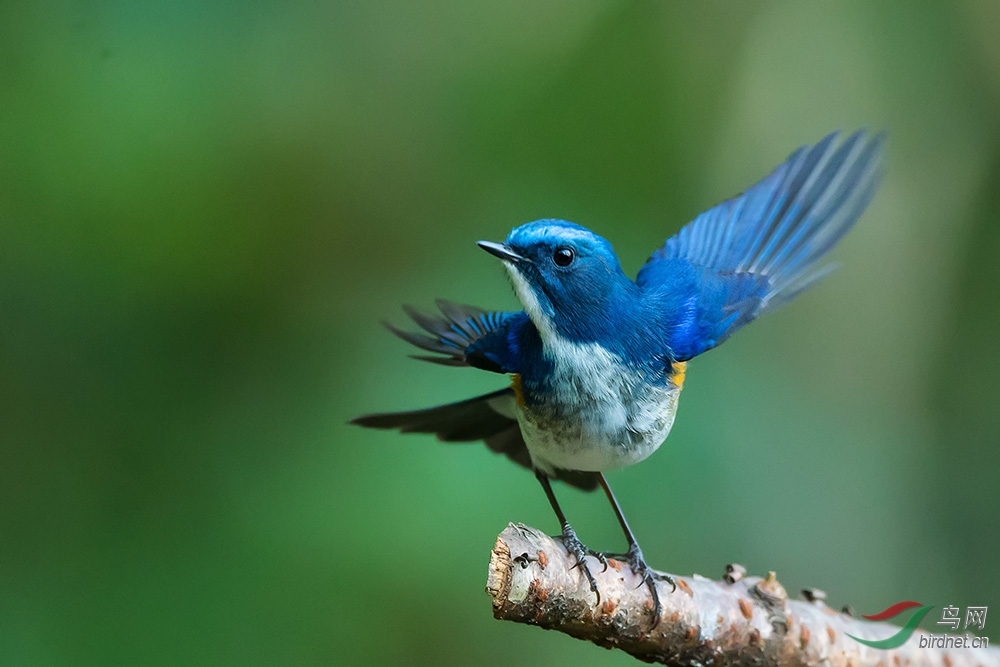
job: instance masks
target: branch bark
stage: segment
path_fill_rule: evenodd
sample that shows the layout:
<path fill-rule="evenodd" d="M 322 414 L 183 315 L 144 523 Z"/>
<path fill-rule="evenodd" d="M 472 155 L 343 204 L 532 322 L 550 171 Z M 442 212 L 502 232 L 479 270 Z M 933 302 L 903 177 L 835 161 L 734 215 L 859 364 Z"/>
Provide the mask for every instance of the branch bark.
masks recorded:
<path fill-rule="evenodd" d="M 487 591 L 493 598 L 494 617 L 555 630 L 610 648 L 618 648 L 641 660 L 672 665 L 726 667 L 730 665 L 790 667 L 821 664 L 837 667 L 1000 667 L 1000 650 L 919 648 L 919 631 L 899 648 L 889 650 L 873 649 L 854 640 L 848 634 L 867 639 L 885 639 L 900 629 L 888 624 L 863 621 L 828 608 L 822 600 L 790 600 L 773 572 L 764 577 L 742 577 L 739 566 L 733 567 L 722 582 L 695 575 L 688 577 L 672 575 L 678 585 L 673 593 L 668 583 L 658 584 L 664 609 L 661 622 L 652 629 L 652 603 L 647 589 L 626 564 L 611 560 L 607 570 L 593 557 L 587 560 L 600 588 L 599 601 L 561 542 L 525 525 L 509 524 L 496 540 L 489 567 Z"/>

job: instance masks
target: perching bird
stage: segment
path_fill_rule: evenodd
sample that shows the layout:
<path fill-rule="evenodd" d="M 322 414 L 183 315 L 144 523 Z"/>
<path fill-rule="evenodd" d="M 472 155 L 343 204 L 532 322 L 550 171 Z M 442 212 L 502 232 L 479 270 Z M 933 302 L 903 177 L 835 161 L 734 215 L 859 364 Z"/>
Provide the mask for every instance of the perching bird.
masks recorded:
<path fill-rule="evenodd" d="M 632 281 L 623 271 L 609 241 L 576 224 L 556 219 L 537 220 L 513 229 L 503 244 L 482 241 L 477 245 L 502 260 L 524 311 L 492 312 L 438 300 L 442 317 L 425 315 L 406 307 L 406 311 L 429 336 L 389 328 L 398 336 L 433 355 L 416 357 L 450 366 L 470 366 L 511 376 L 511 387 L 456 403 L 417 411 L 368 415 L 352 420 L 363 426 L 432 434 L 449 443 L 483 440 L 490 449 L 535 472 L 561 524 L 563 541 L 599 598 L 600 594 L 586 561 L 588 553 L 605 563 L 609 554 L 592 551 L 581 543 L 557 502 L 549 481 L 554 478 L 589 491 L 600 485 L 610 501 L 628 541 L 628 552 L 620 555 L 646 583 L 654 600 L 653 625 L 658 623 L 662 609 L 654 580 L 659 577 L 649 567 L 602 472 L 638 463 L 653 454 L 671 431 L 689 360 L 717 346 L 753 319 L 790 301 L 830 269 L 819 262 L 855 222 L 874 195 L 884 137 L 859 131 L 838 144 L 836 132 L 811 147 L 800 148 L 771 174 L 740 195 L 698 216 L 655 252 Z"/>

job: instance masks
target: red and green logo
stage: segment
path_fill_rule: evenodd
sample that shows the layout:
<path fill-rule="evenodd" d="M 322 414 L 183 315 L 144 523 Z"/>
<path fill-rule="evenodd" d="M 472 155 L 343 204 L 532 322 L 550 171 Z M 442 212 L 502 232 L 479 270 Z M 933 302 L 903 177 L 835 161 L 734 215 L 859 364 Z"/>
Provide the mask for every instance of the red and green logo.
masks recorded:
<path fill-rule="evenodd" d="M 903 627 L 895 634 L 883 640 L 870 640 L 848 635 L 857 641 L 868 646 L 879 649 L 894 649 L 905 643 L 911 636 L 924 616 L 932 609 L 934 605 L 926 605 L 913 601 L 904 601 L 892 605 L 878 614 L 862 616 L 867 620 L 880 621 L 891 619 L 905 611 L 914 608 L 918 608 Z"/>

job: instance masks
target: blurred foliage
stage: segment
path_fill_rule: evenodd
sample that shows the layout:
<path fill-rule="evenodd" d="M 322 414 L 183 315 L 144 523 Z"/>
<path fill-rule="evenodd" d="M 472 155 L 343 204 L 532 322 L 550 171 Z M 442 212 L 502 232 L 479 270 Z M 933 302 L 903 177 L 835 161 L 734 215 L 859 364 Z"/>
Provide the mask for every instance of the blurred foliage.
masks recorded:
<path fill-rule="evenodd" d="M 506 309 L 517 306 L 499 266 L 472 245 L 531 219 L 557 215 L 589 226 L 613 241 L 629 271 L 695 214 L 758 180 L 796 147 L 837 128 L 882 127 L 891 133 L 886 180 L 873 206 L 835 253 L 843 268 L 793 305 L 692 364 L 679 418 L 667 445 L 645 464 L 610 476 L 653 566 L 717 576 L 728 561 L 776 571 L 790 591 L 812 585 L 868 614 L 904 598 L 960 606 L 998 603 L 997 331 L 1000 327 L 1000 10 L 995 3 L 625 3 L 621 2 L 473 3 L 4 2 L 0 13 L 0 665 L 218 664 L 632 664 L 629 658 L 549 633 L 493 621 L 484 587 L 488 549 L 507 520 L 558 529 L 535 479 L 483 449 L 351 428 L 345 420 L 361 412 L 422 407 L 501 387 L 500 377 L 410 362 L 407 347 L 377 326 L 383 317 L 401 323 L 400 302 L 428 305 L 435 296 Z M 600 496 L 558 490 L 583 539 L 596 548 L 623 547 L 611 512 Z"/>

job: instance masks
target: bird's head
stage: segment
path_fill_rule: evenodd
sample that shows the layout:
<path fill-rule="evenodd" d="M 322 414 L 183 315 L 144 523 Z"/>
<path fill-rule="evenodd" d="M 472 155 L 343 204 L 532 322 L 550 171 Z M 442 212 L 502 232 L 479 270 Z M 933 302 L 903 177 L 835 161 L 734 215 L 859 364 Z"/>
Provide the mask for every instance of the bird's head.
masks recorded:
<path fill-rule="evenodd" d="M 625 307 L 636 286 L 622 271 L 617 257 L 609 242 L 583 227 L 563 220 L 545 219 L 528 223 L 514 229 L 503 244 L 481 241 L 478 246 L 502 260 L 510 275 L 515 290 L 527 313 L 543 335 L 554 332 L 579 338 L 599 335 L 597 331 L 585 331 L 612 321 L 619 310 Z"/>

